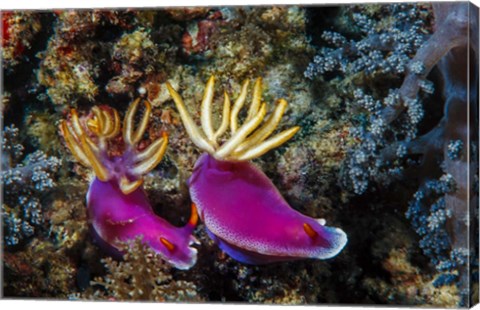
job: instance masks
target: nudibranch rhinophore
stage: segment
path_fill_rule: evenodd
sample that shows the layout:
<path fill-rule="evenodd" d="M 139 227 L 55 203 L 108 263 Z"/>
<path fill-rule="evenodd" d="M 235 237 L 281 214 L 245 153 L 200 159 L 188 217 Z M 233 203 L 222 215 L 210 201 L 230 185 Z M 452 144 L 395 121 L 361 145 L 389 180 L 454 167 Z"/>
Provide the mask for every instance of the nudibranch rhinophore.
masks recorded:
<path fill-rule="evenodd" d="M 248 160 L 255 158 L 282 144 L 288 140 L 298 131 L 299 127 L 290 128 L 270 137 L 280 121 L 288 103 L 282 99 L 277 101 L 275 109 L 262 124 L 266 114 L 266 104 L 261 102 L 262 84 L 260 78 L 256 80 L 251 102 L 242 125 L 238 125 L 238 116 L 246 100 L 249 81 L 244 82 L 238 98 L 231 107 L 229 96 L 224 92 L 224 98 L 222 120 L 217 130 L 213 129 L 212 108 L 214 88 L 214 76 L 208 81 L 201 105 L 201 125 L 203 132 L 199 129 L 190 116 L 180 95 L 167 83 L 168 89 L 176 105 L 186 130 L 194 144 L 205 152 L 196 162 L 193 173 L 189 180 L 190 194 L 209 235 L 225 252 L 238 261 L 251 264 L 262 264 L 271 262 L 309 258 L 326 259 L 337 255 L 343 248 L 348 240 L 342 229 L 325 226 L 325 220 L 308 217 L 291 208 L 267 176 Z M 217 141 L 229 128 L 231 133 L 230 138 L 220 145 Z"/>
<path fill-rule="evenodd" d="M 190 245 L 198 242 L 192 234 L 198 218 L 197 212 L 193 204 L 190 221 L 183 227 L 176 227 L 155 214 L 142 187 L 144 175 L 155 167 L 161 160 L 167 148 L 168 138 L 167 134 L 163 134 L 162 138 L 156 140 L 142 150 L 138 150 L 139 143 L 142 139 L 148 123 L 151 112 L 151 105 L 145 100 L 145 111 L 137 129 L 134 129 L 134 118 L 140 100 L 136 99 L 130 106 L 125 116 L 122 128 L 118 113 L 115 109 L 104 106 L 100 107 L 96 106 L 92 108 L 93 116 L 84 122 L 81 121 L 75 109 L 71 110 L 70 120 L 61 122 L 61 130 L 68 147 L 78 162 L 94 170 L 95 177 L 91 183 L 87 195 L 87 207 L 89 219 L 95 234 L 100 238 L 101 243 L 120 251 L 122 243 L 139 237 L 164 259 L 178 269 L 188 269 L 195 264 L 197 256 L 197 250 Z M 118 143 L 119 139 L 115 139 L 122 129 L 124 150 L 120 156 L 109 154 L 109 144 Z"/>

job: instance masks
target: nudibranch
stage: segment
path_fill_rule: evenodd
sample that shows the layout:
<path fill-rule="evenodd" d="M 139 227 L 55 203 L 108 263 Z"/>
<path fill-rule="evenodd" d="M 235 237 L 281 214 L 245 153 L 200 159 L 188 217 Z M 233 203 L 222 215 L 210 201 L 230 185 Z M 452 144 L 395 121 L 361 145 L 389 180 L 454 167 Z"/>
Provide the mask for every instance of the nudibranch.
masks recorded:
<path fill-rule="evenodd" d="M 188 269 L 196 263 L 197 250 L 190 245 L 198 242 L 192 234 L 198 218 L 197 211 L 192 204 L 192 214 L 188 223 L 183 227 L 176 227 L 154 213 L 143 188 L 143 176 L 154 168 L 161 160 L 167 148 L 168 136 L 164 133 L 161 138 L 155 140 L 140 151 L 139 146 L 147 126 L 151 112 L 151 105 L 145 100 L 145 111 L 139 123 L 138 128 L 134 129 L 134 119 L 140 100 L 136 99 L 129 107 L 124 119 L 122 128 L 118 112 L 114 109 L 104 106 L 92 108 L 93 116 L 82 122 L 75 109 L 71 109 L 70 120 L 61 122 L 61 130 L 67 146 L 78 162 L 94 171 L 95 177 L 89 187 L 87 195 L 87 207 L 89 219 L 94 232 L 100 239 L 100 243 L 118 251 L 124 243 L 139 237 L 164 259 L 178 269 Z M 122 138 L 117 137 L 121 130 L 123 135 L 123 153 L 112 155 L 109 146 L 121 144 Z"/>
<path fill-rule="evenodd" d="M 180 95 L 167 83 L 168 89 L 175 103 L 187 133 L 195 145 L 205 152 L 196 162 L 192 175 L 188 182 L 191 198 L 195 205 L 210 237 L 216 242 L 223 251 L 238 261 L 249 264 L 261 264 L 306 258 L 326 259 L 337 255 L 347 243 L 347 236 L 341 229 L 325 226 L 325 220 L 308 217 L 293 209 L 285 200 L 267 176 L 248 160 L 255 158 L 286 142 L 298 131 L 300 127 L 293 127 L 270 137 L 279 123 L 287 106 L 287 102 L 282 99 L 278 100 L 275 108 L 263 123 L 267 112 L 266 103 L 261 103 L 262 83 L 260 77 L 255 83 L 250 106 L 246 112 L 243 124 L 239 124 L 239 114 L 246 100 L 249 81 L 243 83 L 239 96 L 231 107 L 229 95 L 224 92 L 224 98 L 222 118 L 217 130 L 213 129 L 212 106 L 214 90 L 214 76 L 208 80 L 201 105 L 201 131 L 190 116 Z M 218 140 L 230 128 L 230 138 L 220 144 Z"/>

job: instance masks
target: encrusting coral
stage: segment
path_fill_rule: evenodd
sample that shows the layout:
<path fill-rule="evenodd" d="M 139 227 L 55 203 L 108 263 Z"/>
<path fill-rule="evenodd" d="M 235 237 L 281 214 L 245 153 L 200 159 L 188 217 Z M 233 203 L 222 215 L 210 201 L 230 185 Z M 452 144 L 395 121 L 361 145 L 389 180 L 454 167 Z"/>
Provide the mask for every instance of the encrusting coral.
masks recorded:
<path fill-rule="evenodd" d="M 1 50 L 2 62 L 7 70 L 13 70 L 14 66 L 20 63 L 21 57 L 26 51 L 32 47 L 32 43 L 36 35 L 41 29 L 40 15 L 32 12 L 14 11 L 3 11 L 1 14 L 2 23 Z"/>
<path fill-rule="evenodd" d="M 203 300 L 197 293 L 197 287 L 193 283 L 183 280 L 173 280 L 171 273 L 171 268 L 162 258 L 159 254 L 152 251 L 151 247 L 141 242 L 141 239 L 134 239 L 122 244 L 121 247 L 124 253 L 123 260 L 119 262 L 109 257 L 102 260 L 107 270 L 107 274 L 103 277 L 96 277 L 92 283 L 95 290 L 92 288 L 80 295 L 74 295 L 69 297 L 72 299 L 82 298 L 99 300 L 98 299 L 121 301 L 128 301 L 132 300 L 139 301 L 174 302 L 198 302 Z"/>
<path fill-rule="evenodd" d="M 158 48 L 152 40 L 149 32 L 142 28 L 130 33 L 125 34 L 114 44 L 112 54 L 113 66 L 117 75 L 110 79 L 106 86 L 106 91 L 111 94 L 118 94 L 132 92 L 135 84 L 141 77 L 148 76 L 156 71 L 154 64 L 159 52 Z"/>
<path fill-rule="evenodd" d="M 107 11 L 102 10 L 82 11 L 66 10 L 64 11 L 55 11 L 57 18 L 57 26 L 53 35 L 49 41 L 46 50 L 36 55 L 41 59 L 37 77 L 38 83 L 46 88 L 46 93 L 53 104 L 60 106 L 68 106 L 75 105 L 77 101 L 86 100 L 92 102 L 102 92 L 102 88 L 97 83 L 101 73 L 100 67 L 102 61 L 109 56 L 106 48 L 110 44 L 100 39 L 102 32 L 101 28 L 107 25 L 120 29 L 128 29 L 132 27 L 132 13 L 124 11 Z"/>

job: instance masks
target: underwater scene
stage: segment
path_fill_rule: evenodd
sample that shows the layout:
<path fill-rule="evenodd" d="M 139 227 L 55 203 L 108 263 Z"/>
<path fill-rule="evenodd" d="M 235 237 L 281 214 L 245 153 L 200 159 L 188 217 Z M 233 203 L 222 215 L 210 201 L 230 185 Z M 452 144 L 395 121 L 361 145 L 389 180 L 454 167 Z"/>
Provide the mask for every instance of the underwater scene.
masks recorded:
<path fill-rule="evenodd" d="M 1 164 L 2 198 L 2 297 L 75 300 L 139 301 L 203 303 L 398 305 L 441 307 L 469 307 L 478 302 L 478 7 L 466 2 L 426 2 L 299 6 L 253 6 L 1 11 L 2 100 L 2 145 Z"/>

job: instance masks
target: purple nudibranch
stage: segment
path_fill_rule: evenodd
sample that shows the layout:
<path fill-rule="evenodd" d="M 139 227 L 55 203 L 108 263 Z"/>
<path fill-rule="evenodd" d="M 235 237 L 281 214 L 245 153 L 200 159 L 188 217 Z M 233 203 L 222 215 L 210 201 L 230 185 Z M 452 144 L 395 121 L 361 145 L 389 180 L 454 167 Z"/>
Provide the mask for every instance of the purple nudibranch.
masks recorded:
<path fill-rule="evenodd" d="M 155 214 L 145 194 L 144 190 L 140 187 L 128 194 L 123 194 L 115 181 L 102 182 L 96 177 L 90 185 L 87 195 L 87 208 L 90 221 L 95 233 L 107 244 L 117 249 L 119 248 L 119 241 L 126 241 L 133 240 L 139 236 L 143 236 L 142 241 L 148 245 L 163 258 L 178 269 L 188 269 L 195 264 L 197 250 L 189 246 L 197 241 L 191 234 L 196 224 L 196 210 L 192 204 L 192 213 L 193 217 L 185 227 L 176 227 Z"/>
<path fill-rule="evenodd" d="M 261 79 L 257 79 L 252 96 L 252 101 L 242 125 L 238 125 L 238 116 L 247 96 L 248 80 L 243 85 L 239 96 L 231 108 L 228 94 L 224 93 L 224 100 L 222 121 L 217 130 L 213 130 L 212 111 L 214 77 L 212 76 L 207 84 L 201 105 L 201 131 L 190 116 L 180 95 L 167 83 L 168 89 L 177 107 L 187 132 L 195 145 L 206 152 L 196 161 L 193 173 L 188 183 L 192 200 L 196 204 L 199 216 L 204 223 L 209 235 L 223 251 L 238 261 L 249 264 L 262 264 L 274 262 L 307 258 L 326 259 L 336 256 L 347 244 L 347 236 L 341 229 L 325 226 L 325 220 L 311 218 L 291 208 L 267 176 L 248 160 L 255 158 L 286 142 L 298 131 L 300 127 L 293 127 L 270 137 L 280 121 L 288 103 L 282 99 L 278 100 L 275 109 L 263 123 L 266 113 L 266 104 L 261 102 Z M 217 139 L 223 135 L 230 126 L 231 137 L 222 144 L 217 143 Z"/>
<path fill-rule="evenodd" d="M 190 192 L 192 199 L 196 205 L 201 219 L 207 228 L 210 236 L 217 242 L 222 250 L 237 260 L 245 263 L 258 264 L 303 258 L 312 258 L 325 259 L 330 258 L 338 254 L 346 243 L 346 235 L 341 229 L 324 226 L 325 221 L 321 219 L 314 219 L 298 212 L 291 208 L 267 176 L 252 163 L 245 162 L 220 161 L 205 153 L 200 157 L 195 166 L 194 171 L 189 181 Z"/>
<path fill-rule="evenodd" d="M 119 157 L 109 154 L 109 142 L 119 144 L 118 140 L 112 141 L 120 133 L 121 127 L 117 111 L 111 108 L 103 107 L 95 107 L 91 110 L 95 116 L 82 123 L 79 118 L 76 111 L 72 109 L 70 122 L 62 121 L 61 129 L 67 145 L 77 160 L 82 164 L 93 169 L 95 177 L 91 183 L 87 195 L 87 209 L 89 220 L 96 236 L 101 239 L 100 245 L 105 247 L 112 252 L 117 252 L 122 249 L 122 244 L 139 238 L 166 261 L 178 269 L 188 269 L 196 263 L 197 250 L 190 245 L 198 242 L 192 234 L 198 218 L 195 206 L 192 204 L 192 214 L 189 222 L 183 227 L 176 227 L 155 214 L 142 187 L 144 175 L 155 167 L 161 160 L 165 152 L 169 138 L 165 133 L 161 138 L 154 141 L 140 152 L 137 147 L 146 129 L 151 111 L 151 105 L 145 101 L 145 112 L 136 131 L 133 125 L 134 115 L 138 106 L 139 100 L 135 100 L 130 106 L 126 114 L 122 130 L 125 149 Z"/>

